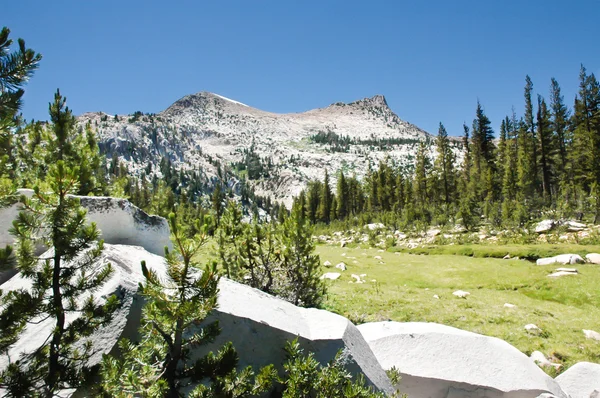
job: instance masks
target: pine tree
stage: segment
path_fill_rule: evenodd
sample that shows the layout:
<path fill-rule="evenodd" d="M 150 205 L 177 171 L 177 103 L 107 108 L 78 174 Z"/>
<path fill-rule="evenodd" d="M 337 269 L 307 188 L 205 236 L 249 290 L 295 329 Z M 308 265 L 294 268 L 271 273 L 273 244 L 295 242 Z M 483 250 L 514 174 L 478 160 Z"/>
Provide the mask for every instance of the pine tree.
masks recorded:
<path fill-rule="evenodd" d="M 325 293 L 325 285 L 320 278 L 320 263 L 319 256 L 314 253 L 315 244 L 312 238 L 312 232 L 309 226 L 301 215 L 300 207 L 295 207 L 282 226 L 281 246 L 282 268 L 286 276 L 286 292 L 282 295 L 291 303 L 305 307 L 316 307 L 321 303 Z"/>
<path fill-rule="evenodd" d="M 99 233 L 94 224 L 88 225 L 85 218 L 86 213 L 76 197 L 70 196 L 79 190 L 80 167 L 69 154 L 73 130 L 53 126 L 52 131 L 61 133 L 48 136 L 48 147 L 53 149 L 57 160 L 50 165 L 43 190 L 36 186 L 32 198 L 22 197 L 23 210 L 15 222 L 13 232 L 17 238 L 17 267 L 23 277 L 31 281 L 31 289 L 9 291 L 2 299 L 2 313 L 0 317 L 2 340 L 6 346 L 13 342 L 28 322 L 39 322 L 44 319 L 51 319 L 54 323 L 54 328 L 45 343 L 32 353 L 25 353 L 0 375 L 0 383 L 8 392 L 8 396 L 32 396 L 53 397 L 59 390 L 77 387 L 84 382 L 87 370 L 85 366 L 93 351 L 92 343 L 84 340 L 100 326 L 109 320 L 117 305 L 117 297 L 111 296 L 101 305 L 92 294 L 107 281 L 113 271 L 110 264 L 98 270 L 90 268 L 102 253 L 103 244 L 97 241 Z M 50 106 L 52 121 L 59 124 L 68 117 L 68 112 L 61 106 Z M 35 246 L 40 244 L 53 248 L 51 258 L 44 261 L 34 255 Z M 67 323 L 67 316 L 73 314 L 80 315 L 75 321 Z M 55 104 L 62 104 L 61 97 L 57 94 Z"/>
<path fill-rule="evenodd" d="M 568 144 L 571 140 L 568 127 L 568 123 L 570 116 L 569 111 L 565 105 L 563 96 L 562 96 L 560 87 L 556 79 L 552 78 L 551 83 L 551 92 L 550 105 L 552 118 L 551 121 L 552 128 L 558 144 L 558 153 L 559 157 L 558 166 L 559 177 L 562 182 L 567 178 L 568 178 L 566 174 L 567 166 L 567 150 Z"/>
<path fill-rule="evenodd" d="M 532 96 L 533 84 L 530 77 L 527 74 L 526 79 L 526 85 L 524 91 L 525 104 L 524 127 L 524 133 L 527 138 L 527 144 L 531 152 L 526 153 L 527 161 L 531 164 L 527 165 L 527 169 L 531 174 L 532 185 L 535 190 L 539 180 L 538 173 L 538 146 L 535 128 L 534 113 L 533 109 Z"/>
<path fill-rule="evenodd" d="M 555 173 L 553 162 L 554 156 L 554 137 L 552 133 L 550 122 L 550 115 L 545 100 L 538 94 L 537 128 L 537 134 L 539 145 L 540 161 L 542 180 L 542 193 L 545 205 L 552 202 L 553 181 L 553 176 Z"/>
<path fill-rule="evenodd" d="M 343 171 L 340 171 L 337 184 L 337 215 L 340 220 L 345 219 L 349 214 L 349 207 L 350 203 L 349 192 L 349 188 L 344 175 Z"/>
<path fill-rule="evenodd" d="M 10 48 L 14 41 L 9 38 L 10 30 L 4 26 L 0 32 L 0 133 L 2 133 L 0 139 L 4 140 L 9 128 L 14 127 L 14 117 L 20 109 L 22 105 L 22 97 L 24 93 L 23 86 L 29 79 L 38 67 L 42 57 L 32 49 L 27 49 L 23 39 L 18 39 L 18 50 L 14 52 L 10 52 Z"/>
<path fill-rule="evenodd" d="M 190 395 L 194 397 L 244 397 L 262 393 L 270 388 L 274 373 L 272 366 L 262 369 L 255 383 L 253 371 L 249 367 L 239 374 L 235 370 L 238 363 L 238 356 L 231 344 L 224 345 L 216 355 L 211 353 L 196 361 L 189 360 L 191 350 L 213 340 L 220 333 L 217 321 L 198 326 L 216 306 L 219 279 L 215 262 L 207 264 L 203 271 L 199 271 L 200 265 L 193 260 L 206 241 L 206 226 L 195 225 L 200 234 L 191 235 L 188 228 L 178 225 L 175 213 L 170 213 L 169 219 L 174 247 L 174 251 L 165 250 L 167 265 L 166 275 L 160 275 L 142 262 L 142 270 L 146 281 L 140 288 L 147 301 L 143 314 L 140 344 L 134 344 L 125 340 L 120 343 L 122 359 L 105 356 L 102 363 L 103 392 L 114 397 L 136 396 L 177 398 L 181 396 L 182 389 L 193 383 L 198 385 Z M 233 391 L 227 389 L 232 383 L 239 388 Z"/>
<path fill-rule="evenodd" d="M 440 123 L 436 143 L 437 156 L 435 162 L 435 169 L 440 176 L 442 184 L 441 183 L 443 200 L 448 206 L 453 199 L 454 193 L 454 170 L 455 156 L 450 147 L 450 143 L 447 132 L 442 123 Z"/>
<path fill-rule="evenodd" d="M 320 195 L 319 206 L 317 213 L 318 220 L 325 223 L 329 223 L 331 214 L 333 197 L 329 180 L 328 172 L 329 171 L 325 170 L 325 175 Z"/>

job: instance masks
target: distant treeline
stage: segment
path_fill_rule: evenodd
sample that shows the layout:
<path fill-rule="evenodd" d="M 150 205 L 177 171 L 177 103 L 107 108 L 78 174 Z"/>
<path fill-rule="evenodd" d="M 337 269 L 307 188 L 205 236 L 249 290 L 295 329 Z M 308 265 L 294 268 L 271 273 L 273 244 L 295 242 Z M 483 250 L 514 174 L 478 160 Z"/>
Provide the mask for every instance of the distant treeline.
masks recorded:
<path fill-rule="evenodd" d="M 579 75 L 579 89 L 572 108 L 566 105 L 558 82 L 552 78 L 548 100 L 540 95 L 533 99 L 533 83 L 527 75 L 524 91 L 524 113 L 520 117 L 514 111 L 501 121 L 498 141 L 482 106 L 478 101 L 474 120 L 471 126 L 464 125 L 462 143 L 465 161 L 458 166 L 447 132 L 441 122 L 435 143 L 436 156 L 433 162 L 426 156 L 426 143 L 420 143 L 417 152 L 413 172 L 408 174 L 388 161 L 381 162 L 377 169 L 370 169 L 363 181 L 340 172 L 337 179 L 337 194 L 334 195 L 329 176 L 325 175 L 324 181 L 314 181 L 295 199 L 313 223 L 328 223 L 334 220 L 343 220 L 361 215 L 388 213 L 406 225 L 416 222 L 443 225 L 450 223 L 459 223 L 469 228 L 477 226 L 483 221 L 495 226 L 514 226 L 523 225 L 548 213 L 558 217 L 569 217 L 596 223 L 600 223 L 600 86 L 596 77 L 582 66 Z M 320 133 L 311 138 L 316 142 L 344 148 L 353 142 L 347 137 L 341 137 L 332 132 Z"/>

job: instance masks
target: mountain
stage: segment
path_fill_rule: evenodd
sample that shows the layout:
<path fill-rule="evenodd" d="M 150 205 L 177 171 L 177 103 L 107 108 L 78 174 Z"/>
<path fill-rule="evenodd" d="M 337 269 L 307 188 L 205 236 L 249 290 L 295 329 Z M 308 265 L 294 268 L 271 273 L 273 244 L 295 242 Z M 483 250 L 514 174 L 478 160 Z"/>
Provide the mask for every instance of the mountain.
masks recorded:
<path fill-rule="evenodd" d="M 376 167 L 379 161 L 388 157 L 401 167 L 411 168 L 418 144 L 423 141 L 429 145 L 430 157 L 434 156 L 433 137 L 418 127 L 402 120 L 389 108 L 385 98 L 379 95 L 349 103 L 336 103 L 327 107 L 300 113 L 277 114 L 263 111 L 213 93 L 201 92 L 183 97 L 158 114 L 108 115 L 101 112 L 87 113 L 77 117 L 80 124 L 90 123 L 98 131 L 100 148 L 109 159 L 117 155 L 135 175 L 143 171 L 160 174 L 159 165 L 165 157 L 177 168 L 201 171 L 208 182 L 219 178 L 218 166 L 231 168 L 239 178 L 248 178 L 256 193 L 290 205 L 293 197 L 301 191 L 310 179 L 322 179 L 326 168 L 333 177 L 339 170 L 362 177 L 370 165 Z M 458 154 L 460 145 L 457 140 L 454 144 Z M 235 185 L 235 181 L 228 181 L 229 185 Z"/>

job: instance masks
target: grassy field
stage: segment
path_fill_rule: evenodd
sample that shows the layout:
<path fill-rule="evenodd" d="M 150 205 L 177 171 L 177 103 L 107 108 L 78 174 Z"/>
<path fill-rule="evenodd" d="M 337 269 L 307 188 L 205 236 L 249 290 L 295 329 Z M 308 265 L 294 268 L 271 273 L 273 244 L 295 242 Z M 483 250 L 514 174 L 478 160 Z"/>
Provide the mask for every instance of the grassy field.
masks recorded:
<path fill-rule="evenodd" d="M 334 246 L 321 245 L 316 247 L 322 262 L 329 260 L 334 265 L 344 260 L 348 268 L 337 281 L 328 281 L 330 286 L 325 308 L 343 315 L 357 323 L 386 320 L 435 322 L 503 339 L 529 355 L 533 350 L 538 350 L 562 363 L 565 369 L 579 361 L 600 362 L 600 341 L 586 339 L 581 329 L 600 330 L 600 265 L 577 265 L 580 275 L 555 278 L 546 277 L 558 266 L 538 266 L 526 260 L 505 260 L 494 258 L 478 258 L 448 254 L 421 255 L 402 253 L 382 252 L 372 248 L 342 248 Z M 531 322 L 543 330 L 540 335 L 531 335 L 523 327 Z M 352 274 L 367 274 L 364 284 L 350 283 Z M 471 292 L 467 299 L 456 298 L 451 293 L 459 289 Z M 531 249 L 521 246 L 510 248 L 500 246 L 504 256 L 508 252 Z M 568 248 L 572 252 L 583 254 L 593 248 L 586 246 Z M 557 254 L 570 251 L 563 247 L 556 247 Z M 515 308 L 504 308 L 505 303 L 515 304 Z M 338 271 L 333 268 L 323 268 L 329 272 Z M 548 249 L 539 245 L 537 249 Z M 374 258 L 381 255 L 382 260 Z"/>

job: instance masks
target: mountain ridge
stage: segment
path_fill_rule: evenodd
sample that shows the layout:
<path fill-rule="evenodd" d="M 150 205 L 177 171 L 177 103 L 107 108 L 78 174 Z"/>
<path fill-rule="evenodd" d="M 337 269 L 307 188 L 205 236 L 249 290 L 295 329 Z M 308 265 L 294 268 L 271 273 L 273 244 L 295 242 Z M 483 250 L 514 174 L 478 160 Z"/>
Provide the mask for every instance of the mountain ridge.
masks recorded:
<path fill-rule="evenodd" d="M 109 159 L 116 156 L 136 174 L 141 174 L 141 169 L 153 169 L 155 175 L 162 158 L 166 157 L 179 169 L 200 169 L 206 176 L 206 180 L 214 182 L 218 172 L 216 164 L 235 169 L 250 156 L 269 165 L 262 178 L 251 179 L 252 186 L 260 193 L 289 206 L 293 197 L 303 189 L 309 180 L 322 179 L 326 170 L 334 177 L 339 170 L 362 177 L 381 160 L 388 158 L 400 167 L 411 169 L 418 144 L 424 141 L 428 146 L 428 154 L 433 160 L 434 152 L 432 135 L 399 117 L 389 108 L 385 96 L 379 94 L 347 103 L 337 102 L 325 107 L 297 113 L 276 113 L 264 111 L 215 93 L 202 91 L 184 96 L 159 113 L 110 116 L 101 112 L 84 113 L 78 117 L 79 124 L 92 123 L 98 133 L 101 150 Z M 244 178 L 243 167 L 239 174 L 239 178 Z"/>

